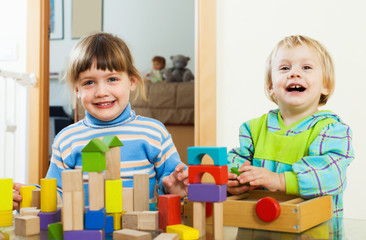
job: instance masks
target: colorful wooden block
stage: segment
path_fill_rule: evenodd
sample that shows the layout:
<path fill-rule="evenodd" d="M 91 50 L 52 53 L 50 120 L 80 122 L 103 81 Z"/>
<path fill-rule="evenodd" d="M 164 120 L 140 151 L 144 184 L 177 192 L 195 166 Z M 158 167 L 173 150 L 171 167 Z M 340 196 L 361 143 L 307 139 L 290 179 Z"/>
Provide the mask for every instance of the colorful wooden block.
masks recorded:
<path fill-rule="evenodd" d="M 147 174 L 134 174 L 133 179 L 133 188 L 136 189 L 133 193 L 134 193 L 134 211 L 148 211 L 149 209 L 149 175 Z"/>
<path fill-rule="evenodd" d="M 194 211 L 193 218 L 193 227 L 199 231 L 200 237 L 203 237 L 206 233 L 206 202 L 193 202 L 193 213 Z"/>
<path fill-rule="evenodd" d="M 222 185 L 206 184 L 191 184 L 189 185 L 188 186 L 188 199 L 191 201 L 212 202 L 222 202 L 226 200 L 227 192 L 226 184 Z"/>
<path fill-rule="evenodd" d="M 63 230 L 66 231 L 72 231 L 73 229 L 73 218 L 72 199 L 72 192 L 64 192 L 63 195 L 62 215 Z"/>
<path fill-rule="evenodd" d="M 128 229 L 121 229 L 123 230 L 114 231 L 113 234 L 113 240 L 152 240 L 152 236 L 151 233 Z"/>
<path fill-rule="evenodd" d="M 104 208 L 98 211 L 92 211 L 90 210 L 85 213 L 85 229 L 88 230 L 102 230 L 106 225 L 106 212 Z"/>
<path fill-rule="evenodd" d="M 109 151 L 109 149 L 102 141 L 102 140 L 96 138 L 92 140 L 81 150 L 82 154 L 82 171 L 85 172 L 100 172 L 105 170 L 106 168 L 106 155 L 105 153 Z"/>
<path fill-rule="evenodd" d="M 0 227 L 5 227 L 12 226 L 13 224 L 13 212 L 12 210 L 9 210 L 5 211 L 0 211 Z"/>
<path fill-rule="evenodd" d="M 199 239 L 199 231 L 196 229 L 180 224 L 176 224 L 178 225 L 173 225 L 167 226 L 166 231 L 168 233 L 176 233 L 179 235 L 179 239 L 182 240 L 186 240 Z"/>
<path fill-rule="evenodd" d="M 133 203 L 133 188 L 127 188 L 123 187 L 122 192 L 122 210 L 128 212 L 132 211 L 134 210 Z"/>
<path fill-rule="evenodd" d="M 139 212 L 125 212 L 127 213 L 122 214 L 122 229 L 131 229 L 138 230 L 139 216 Z"/>
<path fill-rule="evenodd" d="M 38 216 L 40 219 L 40 229 L 43 230 L 47 230 L 48 228 L 48 224 L 59 222 L 61 222 L 61 209 L 57 209 L 57 211 L 53 212 L 43 212 L 41 211 L 38 215 Z"/>
<path fill-rule="evenodd" d="M 103 209 L 105 204 L 104 205 L 105 187 L 104 176 L 103 172 L 90 172 L 88 173 L 89 183 L 89 187 L 88 185 L 89 191 L 89 210 L 93 211 L 97 211 Z"/>
<path fill-rule="evenodd" d="M 121 213 L 122 211 L 122 179 L 117 179 L 119 180 L 106 180 L 105 183 L 105 202 L 106 212 L 109 213 L 117 213 L 117 212 Z"/>
<path fill-rule="evenodd" d="M 5 179 L 0 179 L 0 191 L 1 195 L 0 200 L 0 212 L 3 211 L 12 210 L 13 208 L 13 182 L 11 178 L 3 178 Z"/>
<path fill-rule="evenodd" d="M 32 207 L 32 190 L 36 189 L 38 187 L 31 185 L 27 185 L 29 186 L 21 186 L 20 189 L 20 194 L 22 197 L 22 201 L 20 203 L 20 208 L 27 207 Z"/>
<path fill-rule="evenodd" d="M 53 212 L 57 211 L 57 180 L 54 178 L 42 178 L 41 181 L 41 212 Z"/>
<path fill-rule="evenodd" d="M 22 236 L 29 236 L 37 234 L 41 233 L 40 232 L 40 218 L 37 216 L 23 216 L 15 218 L 15 232 L 14 230 L 15 235 Z"/>
<path fill-rule="evenodd" d="M 19 212 L 20 216 L 38 216 L 38 215 L 40 211 L 40 209 L 36 209 L 36 207 L 25 207 L 21 208 Z"/>
<path fill-rule="evenodd" d="M 187 151 L 188 151 L 188 164 L 191 165 L 201 165 L 202 159 L 206 153 L 208 155 L 212 158 L 215 166 L 222 166 L 227 165 L 227 148 L 225 147 L 189 147 Z"/>
<path fill-rule="evenodd" d="M 157 231 L 159 228 L 159 212 L 157 211 L 141 211 L 143 212 L 139 212 L 138 223 L 138 229 L 140 230 L 153 231 Z M 126 214 L 125 212 L 124 216 Z"/>
<path fill-rule="evenodd" d="M 107 215 L 106 216 L 105 232 L 105 234 L 107 234 L 112 233 L 114 230 L 114 221 L 113 216 Z"/>
<path fill-rule="evenodd" d="M 121 178 L 120 173 L 121 175 L 120 168 L 120 163 L 121 159 L 120 154 L 120 147 L 123 146 L 123 145 L 119 139 L 115 136 L 105 136 L 102 141 L 110 148 L 110 151 L 106 153 L 106 162 L 105 179 L 109 180 L 113 180 Z"/>
<path fill-rule="evenodd" d="M 48 225 L 48 240 L 63 240 L 63 228 L 62 223 L 53 223 Z"/>
<path fill-rule="evenodd" d="M 167 225 L 173 225 L 180 224 L 181 222 L 181 199 L 179 195 L 172 194 L 169 194 L 165 195 L 160 195 L 159 198 L 159 228 L 165 231 Z"/>
<path fill-rule="evenodd" d="M 73 230 L 83 230 L 84 228 L 84 212 L 85 206 L 84 195 L 84 191 L 75 191 L 73 192 L 72 193 L 72 201 L 73 221 Z"/>
<path fill-rule="evenodd" d="M 223 203 L 221 202 L 214 202 L 213 205 L 213 231 L 214 239 L 224 239 L 224 231 L 223 226 L 224 228 L 223 219 Z"/>
<path fill-rule="evenodd" d="M 114 230 L 118 230 L 121 229 L 122 225 L 122 213 L 108 213 L 108 215 L 113 216 L 113 226 Z"/>
<path fill-rule="evenodd" d="M 62 188 L 63 192 L 82 191 L 84 190 L 83 178 L 83 174 L 81 170 L 77 169 L 72 169 L 74 170 L 66 170 L 62 171 L 61 176 L 62 174 Z"/>
<path fill-rule="evenodd" d="M 154 203 L 150 202 L 149 205 L 149 211 L 156 211 L 156 203 Z"/>
<path fill-rule="evenodd" d="M 65 231 L 64 234 L 64 240 L 80 240 L 84 239 L 91 240 L 102 240 L 104 239 L 104 235 L 103 231 L 99 230 L 84 230 L 80 231 Z"/>
<path fill-rule="evenodd" d="M 227 165 L 222 166 L 206 165 L 189 165 L 188 168 L 189 183 L 194 183 L 192 184 L 201 183 L 202 176 L 206 173 L 210 173 L 213 177 L 215 180 L 215 184 L 219 185 L 226 184 L 228 181 L 228 169 Z"/>
<path fill-rule="evenodd" d="M 163 233 L 159 234 L 156 238 L 153 239 L 156 240 L 179 240 L 179 235 L 175 233 Z"/>
<path fill-rule="evenodd" d="M 38 209 L 42 208 L 41 207 L 40 203 L 41 193 L 41 189 L 37 188 L 37 189 L 32 190 L 32 206 L 30 207 L 36 207 Z"/>

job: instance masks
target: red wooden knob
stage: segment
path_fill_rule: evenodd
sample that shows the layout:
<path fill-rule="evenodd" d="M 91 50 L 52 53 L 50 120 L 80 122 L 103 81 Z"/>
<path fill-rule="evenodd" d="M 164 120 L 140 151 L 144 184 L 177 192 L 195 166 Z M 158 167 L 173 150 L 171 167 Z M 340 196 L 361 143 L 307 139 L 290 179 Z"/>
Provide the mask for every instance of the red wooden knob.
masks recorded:
<path fill-rule="evenodd" d="M 277 200 L 271 197 L 263 197 L 265 198 L 261 198 L 256 204 L 256 213 L 257 215 L 262 221 L 269 222 L 273 221 L 278 218 L 281 212 L 281 208 L 280 205 Z"/>

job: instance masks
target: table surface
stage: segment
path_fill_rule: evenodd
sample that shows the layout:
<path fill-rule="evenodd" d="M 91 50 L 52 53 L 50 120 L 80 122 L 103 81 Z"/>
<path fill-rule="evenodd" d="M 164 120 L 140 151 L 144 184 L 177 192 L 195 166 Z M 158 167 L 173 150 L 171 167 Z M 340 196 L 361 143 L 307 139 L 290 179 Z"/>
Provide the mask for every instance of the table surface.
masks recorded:
<path fill-rule="evenodd" d="M 346 219 L 332 219 L 324 223 L 314 227 L 300 234 L 258 230 L 224 226 L 224 240 L 245 239 L 261 240 L 263 239 L 267 240 L 272 239 L 280 240 L 301 239 L 336 239 L 359 240 L 366 239 L 366 220 Z M 13 235 L 13 227 L 9 227 L 5 228 L 0 228 L 0 232 L 4 232 L 10 235 L 10 239 L 20 240 L 24 239 L 31 240 L 40 240 L 47 239 L 47 231 L 43 230 L 41 234 L 28 237 L 22 237 Z M 207 235 L 201 239 L 213 239 L 211 226 L 207 225 Z M 153 238 L 154 238 L 159 234 L 156 232 L 152 232 Z M 112 234 L 107 235 L 106 239 L 112 239 Z"/>

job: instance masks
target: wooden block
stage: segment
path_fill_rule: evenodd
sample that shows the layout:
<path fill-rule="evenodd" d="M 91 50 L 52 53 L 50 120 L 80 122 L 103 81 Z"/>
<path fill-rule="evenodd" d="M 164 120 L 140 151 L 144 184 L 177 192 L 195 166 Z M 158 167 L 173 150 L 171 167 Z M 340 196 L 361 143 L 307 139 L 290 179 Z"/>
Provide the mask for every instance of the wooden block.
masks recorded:
<path fill-rule="evenodd" d="M 103 230 L 106 225 L 106 213 L 104 207 L 103 209 L 96 211 L 90 211 L 90 210 L 85 213 L 85 229 L 88 230 Z"/>
<path fill-rule="evenodd" d="M 41 180 L 41 212 L 53 212 L 57 211 L 57 180 L 54 178 L 50 178 L 46 179 L 44 178 L 42 179 Z"/>
<path fill-rule="evenodd" d="M 223 166 L 205 165 L 189 165 L 188 168 L 189 183 L 195 184 L 197 183 L 201 183 L 202 178 L 205 173 L 209 173 L 213 176 L 216 185 L 220 185 L 225 184 L 228 182 L 228 169 L 227 165 Z"/>
<path fill-rule="evenodd" d="M 65 231 L 72 231 L 73 229 L 73 218 L 72 199 L 72 192 L 64 192 L 63 195 L 62 217 L 63 229 Z"/>
<path fill-rule="evenodd" d="M 62 240 L 63 238 L 63 228 L 62 223 L 53 223 L 48 225 L 48 240 Z"/>
<path fill-rule="evenodd" d="M 92 240 L 102 240 L 104 239 L 104 235 L 103 231 L 99 230 L 83 230 L 81 231 L 68 231 L 64 232 L 64 239 L 67 240 L 85 240 L 83 239 Z"/>
<path fill-rule="evenodd" d="M 227 148 L 225 147 L 189 147 L 187 151 L 188 155 L 188 164 L 191 165 L 201 165 L 202 159 L 206 153 L 208 155 L 212 158 L 215 166 L 222 166 L 227 165 Z"/>
<path fill-rule="evenodd" d="M 85 208 L 84 191 L 76 191 L 72 192 L 72 201 L 73 221 L 73 230 L 83 230 L 84 228 L 84 210 Z"/>
<path fill-rule="evenodd" d="M 41 233 L 40 232 L 40 218 L 37 216 L 23 216 L 15 218 L 15 235 L 24 236 L 29 236 L 37 234 Z"/>
<path fill-rule="evenodd" d="M 13 224 L 13 210 L 8 210 L 6 211 L 0 211 L 0 227 L 5 227 L 12 226 Z"/>
<path fill-rule="evenodd" d="M 198 230 L 181 224 L 176 224 L 178 225 L 171 225 L 166 227 L 166 232 L 169 233 L 176 233 L 179 235 L 179 239 L 182 240 L 188 240 L 195 239 L 199 239 L 199 232 Z"/>
<path fill-rule="evenodd" d="M 139 217 L 138 218 L 138 229 L 141 230 L 146 230 L 157 231 L 159 228 L 158 219 L 159 221 L 159 212 L 157 211 L 143 211 L 138 213 Z M 124 216 L 126 214 L 125 212 Z"/>
<path fill-rule="evenodd" d="M 121 213 L 122 211 L 122 179 L 117 179 L 119 180 L 106 180 L 105 183 L 105 200 L 106 212 L 109 213 Z"/>
<path fill-rule="evenodd" d="M 135 230 L 127 229 L 121 229 L 123 230 L 114 231 L 113 234 L 113 240 L 152 240 L 152 236 L 151 233 L 143 232 Z"/>
<path fill-rule="evenodd" d="M 122 227 L 122 213 L 110 213 L 106 214 L 109 215 L 113 217 L 113 226 L 114 230 L 120 230 Z"/>
<path fill-rule="evenodd" d="M 19 214 L 20 212 L 20 216 L 38 216 L 38 215 L 40 211 L 40 209 L 36 209 L 36 207 L 28 207 L 26 208 L 21 208 Z"/>
<path fill-rule="evenodd" d="M 113 136 L 105 136 L 102 141 L 110 148 L 110 152 L 106 152 L 106 164 L 105 179 L 108 180 L 115 180 L 121 178 L 120 173 L 121 175 L 120 168 L 120 163 L 121 159 L 120 154 L 120 146 L 124 146 L 123 145 L 118 138 L 119 137 Z"/>
<path fill-rule="evenodd" d="M 222 202 L 226 200 L 227 192 L 226 184 L 220 185 L 211 184 L 207 184 L 203 183 L 204 184 L 189 184 L 188 187 L 188 199 L 191 201 L 212 202 Z"/>
<path fill-rule="evenodd" d="M 104 190 L 105 185 L 103 172 L 90 172 L 88 173 L 89 183 L 88 187 L 89 189 L 89 210 L 93 211 L 97 211 L 103 209 L 105 204 L 104 205 L 105 188 Z"/>
<path fill-rule="evenodd" d="M 193 202 L 193 227 L 199 231 L 200 237 L 203 237 L 206 233 L 206 203 L 204 202 Z"/>
<path fill-rule="evenodd" d="M 0 179 L 0 191 L 1 195 L 0 200 L 0 212 L 3 211 L 13 210 L 13 182 L 11 178 L 3 178 L 5 179 Z"/>
<path fill-rule="evenodd" d="M 156 238 L 153 239 L 156 240 L 179 240 L 179 235 L 175 233 L 163 233 L 159 234 Z"/>
<path fill-rule="evenodd" d="M 113 216 L 107 215 L 106 216 L 106 221 L 105 230 L 105 234 L 108 234 L 113 232 L 114 230 L 114 220 Z"/>
<path fill-rule="evenodd" d="M 40 219 L 40 229 L 42 230 L 46 230 L 48 229 L 48 225 L 52 223 L 61 222 L 61 209 L 57 209 L 57 211 L 53 212 L 43 212 L 41 211 L 38 215 L 38 216 Z"/>
<path fill-rule="evenodd" d="M 106 155 L 105 153 L 109 151 L 109 149 L 100 139 L 96 138 L 97 139 L 93 139 L 81 150 L 82 154 L 82 171 L 85 172 L 100 172 L 105 170 L 106 168 Z"/>
<path fill-rule="evenodd" d="M 41 191 L 42 190 L 38 188 L 33 190 L 32 191 L 32 207 L 36 207 L 38 209 L 42 208 L 40 206 Z"/>
<path fill-rule="evenodd" d="M 132 211 L 134 210 L 133 203 L 133 188 L 125 188 L 125 186 L 122 190 L 122 210 L 128 212 Z"/>
<path fill-rule="evenodd" d="M 22 201 L 20 203 L 20 208 L 27 207 L 31 207 L 32 205 L 32 190 L 37 189 L 37 187 L 32 185 L 27 185 L 29 186 L 21 186 L 20 189 L 20 194 L 22 197 Z"/>
<path fill-rule="evenodd" d="M 139 228 L 139 212 L 127 212 L 123 214 L 122 215 L 122 229 L 131 229 L 138 230 Z"/>
<path fill-rule="evenodd" d="M 72 170 L 66 170 L 62 171 L 62 188 L 63 192 L 82 191 L 84 190 L 83 178 L 83 174 L 81 170 L 74 169 Z"/>
<path fill-rule="evenodd" d="M 7 233 L 1 232 L 0 233 L 0 240 L 9 240 L 9 235 Z"/>
<path fill-rule="evenodd" d="M 138 191 L 136 190 L 132 193 L 134 193 L 134 211 L 148 211 L 149 209 L 149 175 L 147 174 L 134 174 L 133 179 L 133 187 L 134 189 L 138 189 Z"/>
<path fill-rule="evenodd" d="M 214 235 L 214 239 L 219 239 L 223 240 L 224 238 L 224 233 L 223 226 L 224 228 L 223 219 L 223 203 L 221 202 L 217 202 L 213 203 L 213 226 L 214 230 L 213 235 Z"/>
<path fill-rule="evenodd" d="M 169 194 L 165 195 L 160 195 L 159 198 L 159 228 L 165 231 L 167 225 L 171 225 L 180 224 L 181 222 L 181 199 L 179 195 L 172 194 Z"/>

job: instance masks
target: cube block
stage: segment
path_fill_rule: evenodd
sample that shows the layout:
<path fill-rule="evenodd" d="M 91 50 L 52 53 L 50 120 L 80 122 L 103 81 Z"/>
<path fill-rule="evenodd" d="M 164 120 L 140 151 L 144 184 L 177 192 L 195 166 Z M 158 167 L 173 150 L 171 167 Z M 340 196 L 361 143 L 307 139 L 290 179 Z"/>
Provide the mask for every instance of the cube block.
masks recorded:
<path fill-rule="evenodd" d="M 106 213 L 105 209 L 101 209 L 103 210 L 95 211 L 90 211 L 90 210 L 85 213 L 85 229 L 88 230 L 102 230 L 106 225 Z"/>
<path fill-rule="evenodd" d="M 179 239 L 182 240 L 188 240 L 195 239 L 199 239 L 199 232 L 198 230 L 191 227 L 180 224 L 176 225 L 173 225 L 167 226 L 166 231 L 168 233 L 176 233 L 179 235 Z"/>
<path fill-rule="evenodd" d="M 160 195 L 159 198 L 159 228 L 165 231 L 167 225 L 171 225 L 180 224 L 181 222 L 181 199 L 179 195 L 172 194 L 169 194 L 165 195 Z"/>
<path fill-rule="evenodd" d="M 53 212 L 43 212 L 41 211 L 38 215 L 40 219 L 40 229 L 43 230 L 47 230 L 48 228 L 48 224 L 54 223 L 61 222 L 61 209 L 57 209 L 57 211 Z"/>
<path fill-rule="evenodd" d="M 15 218 L 15 235 L 22 236 L 29 236 L 37 234 L 41 233 L 40 232 L 40 218 L 37 216 L 23 216 Z"/>

